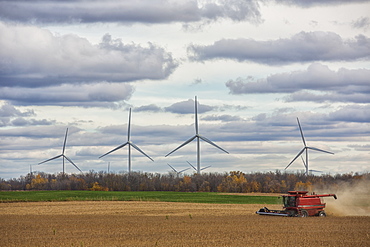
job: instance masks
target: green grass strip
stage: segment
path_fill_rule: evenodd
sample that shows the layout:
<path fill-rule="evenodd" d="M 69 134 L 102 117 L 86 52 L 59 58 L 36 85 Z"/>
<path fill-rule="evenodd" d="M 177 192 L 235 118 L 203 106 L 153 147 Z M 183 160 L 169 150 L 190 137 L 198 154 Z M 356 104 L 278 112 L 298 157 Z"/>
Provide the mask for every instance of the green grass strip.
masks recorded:
<path fill-rule="evenodd" d="M 172 192 L 150 191 L 151 192 L 143 191 L 138 192 L 128 191 L 0 191 L 0 203 L 13 202 L 29 202 L 52 201 L 149 201 L 172 202 L 204 203 L 227 204 L 280 204 L 281 200 L 276 196 L 246 196 L 237 194 L 233 195 L 209 192 Z"/>

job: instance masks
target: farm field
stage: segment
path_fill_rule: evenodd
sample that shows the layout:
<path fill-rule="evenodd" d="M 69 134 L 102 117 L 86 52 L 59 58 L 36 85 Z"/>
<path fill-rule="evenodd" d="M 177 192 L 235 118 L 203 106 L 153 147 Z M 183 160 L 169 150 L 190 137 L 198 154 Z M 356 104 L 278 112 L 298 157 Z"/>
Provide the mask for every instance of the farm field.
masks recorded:
<path fill-rule="evenodd" d="M 63 191 L 0 191 L 0 202 L 27 202 L 50 201 L 153 201 L 176 202 L 204 203 L 231 204 L 257 204 L 261 203 L 268 204 L 273 204 L 278 203 L 282 200 L 278 198 L 279 194 L 246 193 L 242 194 L 236 193 L 233 194 L 208 192 L 196 192 L 146 191 L 83 191 L 65 190 Z"/>
<path fill-rule="evenodd" d="M 63 202 L 32 202 L 0 203 L 0 246 L 370 246 L 370 216 L 350 216 L 342 217 L 329 214 L 327 218 L 293 218 L 255 215 L 255 211 L 266 205 L 256 204 L 218 204 L 167 202 L 103 201 L 67 201 Z M 282 208 L 278 205 L 268 205 L 269 208 Z"/>

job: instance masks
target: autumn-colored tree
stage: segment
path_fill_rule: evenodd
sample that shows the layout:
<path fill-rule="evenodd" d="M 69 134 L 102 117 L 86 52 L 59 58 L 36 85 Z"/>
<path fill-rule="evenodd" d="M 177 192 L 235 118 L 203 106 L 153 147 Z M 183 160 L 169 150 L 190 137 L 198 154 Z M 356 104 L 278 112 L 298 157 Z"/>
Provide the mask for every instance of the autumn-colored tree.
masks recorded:
<path fill-rule="evenodd" d="M 228 176 L 224 178 L 222 182 L 217 188 L 219 192 L 248 192 L 248 185 L 247 180 L 244 176 L 244 173 L 243 173 L 239 171 L 232 171 Z"/>
<path fill-rule="evenodd" d="M 208 181 L 204 181 L 200 187 L 199 190 L 201 192 L 210 192 L 211 190 L 210 183 Z"/>
<path fill-rule="evenodd" d="M 280 187 L 280 191 L 278 192 L 286 193 L 288 191 L 288 187 L 287 184 L 285 180 L 282 180 L 280 184 L 281 184 Z"/>
<path fill-rule="evenodd" d="M 249 184 L 249 192 L 261 192 L 261 184 L 259 182 L 255 181 L 251 181 Z"/>
<path fill-rule="evenodd" d="M 95 182 L 89 190 L 94 191 L 107 191 L 110 190 L 106 187 L 101 186 L 98 182 Z"/>
<path fill-rule="evenodd" d="M 188 175 L 178 175 L 171 173 L 165 174 L 136 172 L 128 173 L 111 173 L 91 171 L 83 174 L 67 174 L 63 173 L 55 174 L 49 174 L 41 172 L 6 180 L 0 178 L 0 190 L 66 190 L 79 190 L 100 189 L 116 191 L 186 191 L 193 192 L 197 191 L 222 192 L 266 192 L 284 193 L 290 190 L 299 190 L 318 191 L 329 187 L 334 190 L 343 183 L 352 184 L 360 182 L 364 180 L 370 180 L 370 173 L 366 173 L 360 174 L 356 173 L 340 174 L 333 175 L 327 174 L 317 175 L 311 174 L 307 175 L 302 172 L 292 173 L 283 173 L 279 171 L 261 173 L 263 172 L 244 173 L 240 171 L 235 171 L 227 173 L 207 173 Z M 100 186 L 94 186 L 95 183 Z"/>
<path fill-rule="evenodd" d="M 189 176 L 184 176 L 182 180 L 181 179 L 176 187 L 178 188 L 175 190 L 179 191 L 188 192 L 194 192 L 195 190 L 195 185 L 192 181 L 192 178 Z"/>
<path fill-rule="evenodd" d="M 47 189 L 49 184 L 47 183 L 49 182 L 48 179 L 41 177 L 40 173 L 39 175 L 38 173 L 36 177 L 32 179 L 31 184 L 27 184 L 26 187 L 28 189 L 44 190 Z"/>
<path fill-rule="evenodd" d="M 312 191 L 312 183 L 309 181 L 305 183 L 301 181 L 300 181 L 298 182 L 297 182 L 294 189 L 300 191 Z"/>

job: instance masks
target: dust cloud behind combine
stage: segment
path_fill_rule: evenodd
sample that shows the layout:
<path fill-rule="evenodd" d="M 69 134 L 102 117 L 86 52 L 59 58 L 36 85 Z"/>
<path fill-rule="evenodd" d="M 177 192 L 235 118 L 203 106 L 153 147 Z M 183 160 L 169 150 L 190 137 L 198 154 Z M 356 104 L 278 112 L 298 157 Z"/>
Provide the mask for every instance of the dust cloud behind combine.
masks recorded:
<path fill-rule="evenodd" d="M 344 183 L 340 184 L 335 187 L 330 187 L 322 189 L 313 190 L 318 194 L 331 193 L 335 193 L 338 199 L 326 197 L 322 199 L 326 202 L 326 211 L 328 215 L 343 216 L 370 216 L 370 180 L 366 179 L 364 180 L 360 180 L 354 183 Z"/>

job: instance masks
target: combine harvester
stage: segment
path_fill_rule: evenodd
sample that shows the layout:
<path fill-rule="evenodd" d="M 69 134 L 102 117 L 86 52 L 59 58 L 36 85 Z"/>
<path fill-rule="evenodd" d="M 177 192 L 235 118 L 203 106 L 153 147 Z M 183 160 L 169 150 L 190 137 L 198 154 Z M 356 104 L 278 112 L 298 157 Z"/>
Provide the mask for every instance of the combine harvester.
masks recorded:
<path fill-rule="evenodd" d="M 283 210 L 272 210 L 265 207 L 256 212 L 256 214 L 265 215 L 271 215 L 293 217 L 299 217 L 318 216 L 325 217 L 326 215 L 324 210 L 326 203 L 322 203 L 321 197 L 329 197 L 333 196 L 336 200 L 337 198 L 335 194 L 324 194 L 318 195 L 314 193 L 311 195 L 307 195 L 308 191 L 288 191 L 288 195 L 282 195 L 283 199 L 283 203 L 284 205 Z"/>

